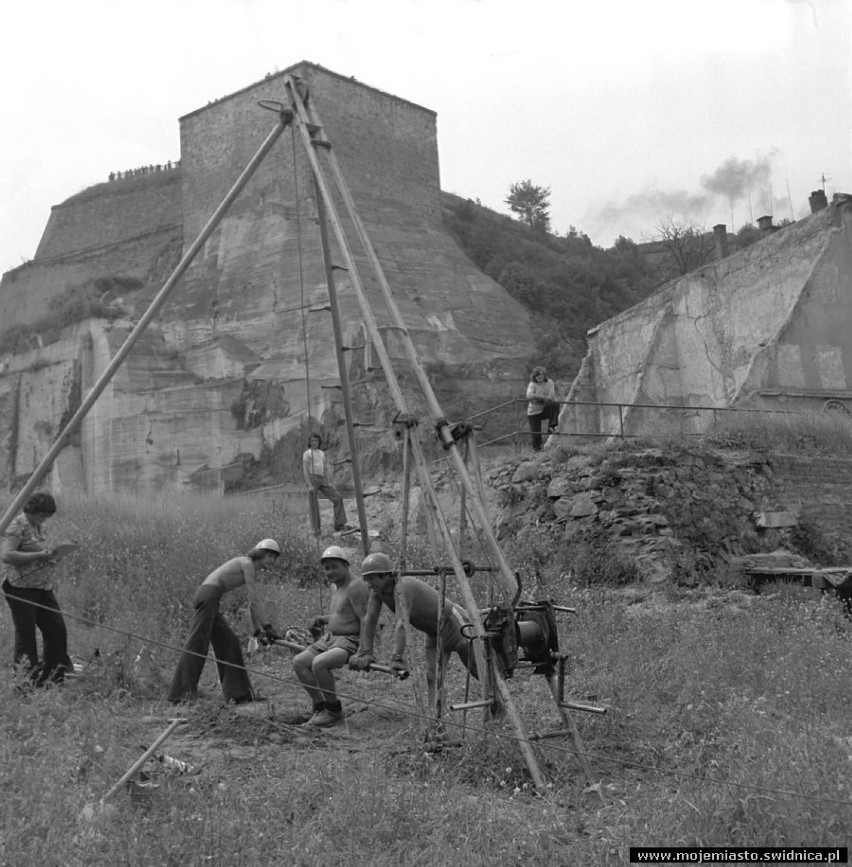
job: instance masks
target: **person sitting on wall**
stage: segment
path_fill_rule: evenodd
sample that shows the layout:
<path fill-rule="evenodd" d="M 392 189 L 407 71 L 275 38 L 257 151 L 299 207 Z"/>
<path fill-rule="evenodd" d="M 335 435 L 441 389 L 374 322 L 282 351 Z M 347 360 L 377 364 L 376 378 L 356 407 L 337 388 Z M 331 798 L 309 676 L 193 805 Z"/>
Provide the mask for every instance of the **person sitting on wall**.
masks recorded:
<path fill-rule="evenodd" d="M 548 378 L 546 369 L 542 366 L 536 366 L 533 371 L 525 396 L 528 400 L 527 417 L 532 437 L 532 449 L 539 452 L 542 448 L 542 430 L 544 424 L 549 434 L 554 431 L 558 423 L 559 405 L 555 398 L 555 386 L 554 381 Z"/>
<path fill-rule="evenodd" d="M 173 678 L 167 699 L 173 703 L 196 700 L 197 688 L 205 664 L 209 646 L 213 646 L 220 681 L 226 701 L 240 704 L 262 700 L 252 689 L 238 637 L 225 620 L 219 610 L 220 599 L 223 594 L 245 585 L 248 594 L 250 615 L 255 635 L 264 643 L 270 643 L 278 637 L 261 613 L 257 598 L 255 581 L 257 570 L 268 570 L 274 565 L 280 553 L 279 545 L 273 539 L 263 539 L 245 556 L 237 556 L 225 562 L 208 575 L 195 593 L 192 602 L 195 612 L 193 624 Z"/>
<path fill-rule="evenodd" d="M 397 584 L 402 592 L 411 626 L 426 635 L 426 675 L 430 707 L 434 706 L 436 689 L 438 620 L 440 599 L 439 593 L 426 583 L 412 576 L 397 576 L 387 555 L 377 551 L 365 557 L 361 566 L 362 579 L 370 590 L 366 616 L 363 621 L 359 652 L 350 659 L 349 666 L 357 670 L 367 670 L 374 660 L 373 645 L 377 622 L 383 603 L 395 614 Z M 441 627 L 443 665 L 447 663 L 452 653 L 456 653 L 473 676 L 477 676 L 476 662 L 470 642 L 462 633 L 462 628 L 469 623 L 466 609 L 448 599 L 445 602 Z M 407 671 L 403 658 L 406 642 L 404 623 L 400 618 L 395 625 L 393 654 L 391 658 L 391 669 L 401 674 Z"/>
<path fill-rule="evenodd" d="M 302 471 L 309 498 L 309 515 L 314 536 L 319 538 L 321 531 L 319 504 L 319 495 L 321 494 L 332 502 L 334 508 L 333 525 L 336 532 L 352 528 L 347 524 L 343 498 L 331 482 L 331 464 L 321 446 L 321 437 L 314 433 L 308 437 L 308 447 L 302 455 Z"/>

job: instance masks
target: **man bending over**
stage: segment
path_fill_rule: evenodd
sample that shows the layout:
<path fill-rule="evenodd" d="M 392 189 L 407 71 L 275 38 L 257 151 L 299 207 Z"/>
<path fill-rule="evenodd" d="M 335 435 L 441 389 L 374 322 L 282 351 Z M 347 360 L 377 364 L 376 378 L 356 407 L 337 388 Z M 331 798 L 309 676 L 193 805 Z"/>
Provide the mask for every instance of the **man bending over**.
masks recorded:
<path fill-rule="evenodd" d="M 221 596 L 242 586 L 246 587 L 254 633 L 266 641 L 277 637 L 262 613 L 258 602 L 255 581 L 258 570 L 267 570 L 273 567 L 280 553 L 279 545 L 273 539 L 263 539 L 247 555 L 231 558 L 208 575 L 196 591 L 192 601 L 195 614 L 190 633 L 172 680 L 167 699 L 173 703 L 196 700 L 197 689 L 209 648 L 212 643 L 224 697 L 228 701 L 238 704 L 262 700 L 253 690 L 245 666 L 239 639 L 220 612 L 219 608 Z"/>
<path fill-rule="evenodd" d="M 387 556 L 379 552 L 366 556 L 362 564 L 361 575 L 370 592 L 366 615 L 363 621 L 359 653 L 349 661 L 350 668 L 365 671 L 374 660 L 373 653 L 374 635 L 383 602 L 394 614 L 396 610 L 395 587 L 399 584 L 407 609 L 410 625 L 426 635 L 427 682 L 430 706 L 434 706 L 436 677 L 438 622 L 440 597 L 437 591 L 424 582 L 412 576 L 397 577 Z M 469 620 L 463 607 L 447 599 L 445 603 L 443 622 L 441 626 L 443 664 L 455 651 L 473 676 L 477 676 L 476 663 L 469 640 L 462 633 L 462 627 L 468 624 Z M 394 649 L 390 666 L 397 671 L 406 671 L 403 656 L 405 645 L 405 627 L 402 620 L 397 621 L 394 636 Z"/>

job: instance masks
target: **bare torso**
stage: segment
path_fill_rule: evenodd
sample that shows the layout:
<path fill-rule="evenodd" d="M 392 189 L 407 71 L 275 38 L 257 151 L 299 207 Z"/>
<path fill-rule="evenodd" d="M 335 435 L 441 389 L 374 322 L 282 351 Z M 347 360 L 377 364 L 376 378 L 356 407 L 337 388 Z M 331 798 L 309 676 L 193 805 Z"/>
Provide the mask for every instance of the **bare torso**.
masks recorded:
<path fill-rule="evenodd" d="M 412 576 L 403 576 L 397 579 L 403 593 L 408 610 L 410 625 L 416 629 L 432 637 L 437 636 L 437 623 L 440 599 L 439 593 L 426 583 Z M 380 596 L 383 602 L 391 611 L 396 612 L 396 603 L 393 583 Z M 447 599 L 447 607 L 453 604 Z"/>
<path fill-rule="evenodd" d="M 231 559 L 218 567 L 205 578 L 203 585 L 218 587 L 223 592 L 230 591 L 242 586 L 246 583 L 248 573 L 248 580 L 252 580 L 255 576 L 255 567 L 253 561 L 248 556 L 239 556 Z"/>
<path fill-rule="evenodd" d="M 369 591 L 363 580 L 359 578 L 352 578 L 348 583 L 334 591 L 328 611 L 328 625 L 330 632 L 334 635 L 359 635 L 361 628 L 361 620 L 365 611 Z"/>

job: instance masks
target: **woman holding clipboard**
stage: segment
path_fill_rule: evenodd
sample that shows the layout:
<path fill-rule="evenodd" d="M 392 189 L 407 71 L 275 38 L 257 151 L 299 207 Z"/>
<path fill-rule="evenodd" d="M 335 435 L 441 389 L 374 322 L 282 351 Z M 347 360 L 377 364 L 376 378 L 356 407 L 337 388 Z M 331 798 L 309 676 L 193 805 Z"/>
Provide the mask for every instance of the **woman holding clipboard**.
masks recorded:
<path fill-rule="evenodd" d="M 72 542 L 50 548 L 43 535 L 43 524 L 56 512 L 56 504 L 52 494 L 41 492 L 30 495 L 21 512 L 7 527 L 0 543 L 0 561 L 5 567 L 6 577 L 1 586 L 11 612 L 15 631 L 14 664 L 26 664 L 30 679 L 35 686 L 61 682 L 73 666 L 67 651 L 67 632 L 65 623 L 54 592 L 54 567 L 58 560 L 77 548 Z M 35 628 L 41 632 L 43 643 L 43 659 L 39 662 Z"/>

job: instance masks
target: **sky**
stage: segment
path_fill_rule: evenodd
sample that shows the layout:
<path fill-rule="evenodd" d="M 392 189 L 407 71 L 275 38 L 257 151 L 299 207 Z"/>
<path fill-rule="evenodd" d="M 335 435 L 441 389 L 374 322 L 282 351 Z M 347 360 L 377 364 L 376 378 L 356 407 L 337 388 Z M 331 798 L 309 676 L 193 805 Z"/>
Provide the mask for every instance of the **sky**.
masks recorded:
<path fill-rule="evenodd" d="M 606 248 L 620 235 L 649 241 L 665 218 L 736 229 L 770 212 L 777 220 L 806 216 L 811 191 L 852 192 L 852 0 L 643 0 L 349 0 L 5 0 L 2 15 L 4 45 L 0 57 L 0 183 L 0 271 L 16 267 L 33 257 L 52 206 L 116 171 L 179 159 L 179 117 L 304 59 L 436 111 L 442 188 L 507 214 L 509 185 L 524 179 L 550 189 L 551 229 L 561 235 L 574 228 Z"/>

